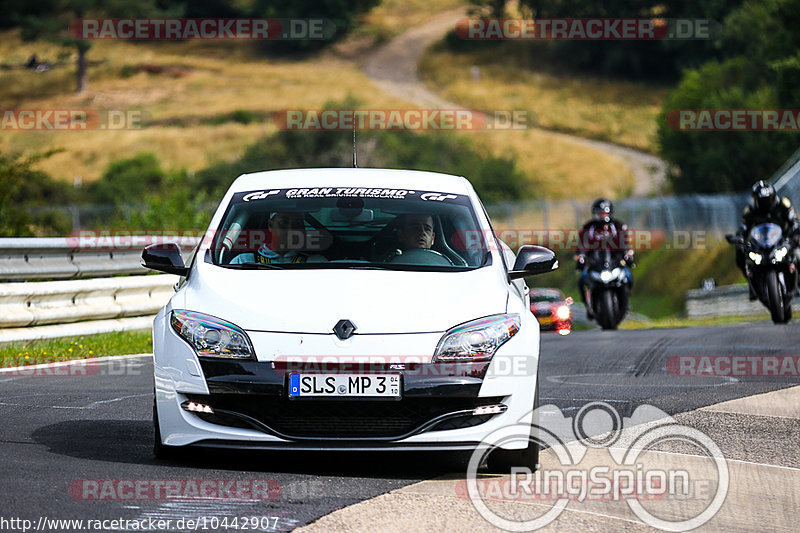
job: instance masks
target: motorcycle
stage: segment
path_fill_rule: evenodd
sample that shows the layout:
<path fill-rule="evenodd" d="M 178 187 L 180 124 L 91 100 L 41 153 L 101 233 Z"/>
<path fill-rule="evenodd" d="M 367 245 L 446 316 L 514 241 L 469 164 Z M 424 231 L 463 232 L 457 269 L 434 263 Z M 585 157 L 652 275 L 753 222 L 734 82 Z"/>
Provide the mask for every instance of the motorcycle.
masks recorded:
<path fill-rule="evenodd" d="M 726 235 L 726 240 L 736 246 L 744 254 L 746 276 L 748 283 L 761 303 L 768 308 L 774 323 L 788 323 L 792 317 L 791 299 L 797 294 L 797 266 L 794 262 L 794 252 L 790 241 L 784 237 L 781 227 L 773 223 L 756 224 L 750 231 L 746 239 L 736 235 Z"/>
<path fill-rule="evenodd" d="M 629 295 L 631 288 L 631 283 L 624 258 L 619 253 L 608 250 L 597 250 L 587 254 L 588 265 L 584 285 L 584 293 L 587 309 L 591 311 L 590 318 L 594 318 L 604 331 L 616 329 L 618 325 L 623 319 L 629 308 Z"/>

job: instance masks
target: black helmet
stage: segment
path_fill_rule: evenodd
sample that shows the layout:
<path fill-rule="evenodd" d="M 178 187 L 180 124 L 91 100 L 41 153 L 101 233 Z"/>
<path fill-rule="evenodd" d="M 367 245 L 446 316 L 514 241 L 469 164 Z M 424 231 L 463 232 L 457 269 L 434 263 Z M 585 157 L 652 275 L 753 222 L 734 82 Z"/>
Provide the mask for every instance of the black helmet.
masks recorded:
<path fill-rule="evenodd" d="M 599 198 L 592 203 L 592 215 L 595 220 L 607 222 L 611 221 L 611 216 L 613 212 L 613 205 L 610 200 L 603 198 Z"/>
<path fill-rule="evenodd" d="M 769 183 L 763 180 L 759 180 L 752 188 L 753 205 L 757 212 L 766 213 L 774 207 L 777 203 L 777 196 L 774 187 Z"/>

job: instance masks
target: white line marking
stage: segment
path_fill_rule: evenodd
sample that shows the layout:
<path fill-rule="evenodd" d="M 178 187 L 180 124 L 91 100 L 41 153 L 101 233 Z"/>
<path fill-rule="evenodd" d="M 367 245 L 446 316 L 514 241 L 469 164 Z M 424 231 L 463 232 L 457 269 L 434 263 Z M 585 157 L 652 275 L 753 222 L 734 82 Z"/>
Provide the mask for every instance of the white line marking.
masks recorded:
<path fill-rule="evenodd" d="M 121 401 L 127 399 L 152 396 L 152 393 L 144 393 L 103 400 L 99 400 L 91 403 L 85 406 L 57 406 L 59 405 L 49 406 L 23 404 L 0 402 L 0 406 L 14 406 L 30 408 L 37 408 L 65 409 L 88 410 L 93 409 L 99 405 Z"/>
<path fill-rule="evenodd" d="M 608 449 L 624 450 L 625 451 L 632 450 L 681 456 L 690 457 L 694 457 L 704 459 L 709 459 L 709 456 L 668 451 L 652 449 L 630 448 L 612 447 Z M 800 468 L 778 465 L 741 460 L 737 459 L 725 458 L 725 462 L 732 462 L 774 468 L 783 469 L 800 472 Z"/>

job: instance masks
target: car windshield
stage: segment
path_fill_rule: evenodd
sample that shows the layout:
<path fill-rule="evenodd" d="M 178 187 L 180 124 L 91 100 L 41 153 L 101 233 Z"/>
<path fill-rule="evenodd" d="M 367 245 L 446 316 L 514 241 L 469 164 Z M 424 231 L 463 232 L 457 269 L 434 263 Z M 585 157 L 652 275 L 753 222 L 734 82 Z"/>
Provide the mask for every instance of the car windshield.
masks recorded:
<path fill-rule="evenodd" d="M 483 242 L 487 234 L 480 227 L 468 196 L 441 192 L 378 188 L 324 187 L 320 188 L 260 190 L 236 193 L 230 202 L 206 259 L 219 266 L 242 269 L 362 268 L 369 269 L 455 271 L 478 268 L 490 263 L 489 247 Z"/>
<path fill-rule="evenodd" d="M 549 302 L 553 302 L 553 303 L 562 301 L 564 298 L 560 295 L 556 293 L 544 293 L 542 294 L 531 294 L 530 298 L 532 303 Z"/>

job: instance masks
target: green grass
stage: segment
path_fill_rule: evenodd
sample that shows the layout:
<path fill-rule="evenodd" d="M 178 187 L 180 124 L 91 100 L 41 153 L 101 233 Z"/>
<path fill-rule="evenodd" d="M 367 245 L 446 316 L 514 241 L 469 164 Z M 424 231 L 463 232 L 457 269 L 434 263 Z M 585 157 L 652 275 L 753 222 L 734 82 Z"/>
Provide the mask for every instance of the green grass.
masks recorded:
<path fill-rule="evenodd" d="M 655 329 L 678 328 L 731 325 L 736 325 L 745 323 L 771 320 L 768 313 L 758 315 L 709 317 L 704 318 L 670 317 L 644 321 L 632 319 L 626 319 L 619 325 L 619 329 L 629 330 L 638 329 Z"/>
<path fill-rule="evenodd" d="M 129 332 L 115 332 L 68 338 L 46 339 L 0 344 L 0 367 L 10 367 L 98 357 L 116 355 L 142 353 L 148 353 L 152 351 L 151 329 Z"/>

